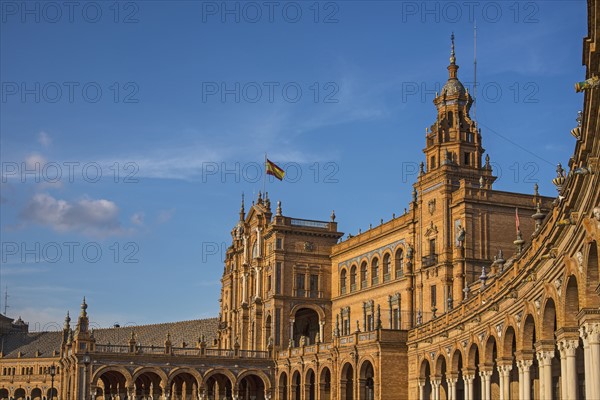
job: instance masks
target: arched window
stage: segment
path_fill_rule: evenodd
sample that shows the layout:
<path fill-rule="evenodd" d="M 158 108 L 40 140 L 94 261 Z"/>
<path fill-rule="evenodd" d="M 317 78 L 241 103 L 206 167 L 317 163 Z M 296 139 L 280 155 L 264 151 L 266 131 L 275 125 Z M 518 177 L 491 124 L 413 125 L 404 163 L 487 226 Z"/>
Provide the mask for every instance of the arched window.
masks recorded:
<path fill-rule="evenodd" d="M 434 169 L 435 167 L 435 156 L 431 156 L 430 159 L 429 166 L 428 170 L 430 171 Z"/>
<path fill-rule="evenodd" d="M 384 282 L 386 282 L 390 280 L 390 255 L 386 253 L 383 258 L 383 276 Z"/>
<path fill-rule="evenodd" d="M 399 248 L 396 252 L 395 257 L 395 277 L 400 279 L 403 275 L 403 268 L 404 270 L 403 261 L 403 250 Z"/>
<path fill-rule="evenodd" d="M 367 281 L 368 274 L 367 269 L 367 263 L 368 262 L 364 261 L 363 262 L 361 265 L 360 277 L 361 279 L 361 289 L 367 287 L 368 282 Z"/>
<path fill-rule="evenodd" d="M 378 258 L 374 258 L 372 261 L 371 268 L 371 275 L 372 285 L 378 284 L 379 282 L 379 262 Z"/>
<path fill-rule="evenodd" d="M 451 127 L 454 125 L 453 117 L 453 113 L 454 112 L 450 111 L 448 113 L 448 126 Z"/>
<path fill-rule="evenodd" d="M 346 287 L 347 273 L 346 269 L 343 269 L 341 273 L 340 280 L 340 290 L 341 294 L 345 294 L 346 292 Z"/>
<path fill-rule="evenodd" d="M 357 271 L 357 267 L 358 266 L 354 265 L 351 267 L 350 276 L 350 290 L 351 292 L 356 290 L 356 285 Z"/>

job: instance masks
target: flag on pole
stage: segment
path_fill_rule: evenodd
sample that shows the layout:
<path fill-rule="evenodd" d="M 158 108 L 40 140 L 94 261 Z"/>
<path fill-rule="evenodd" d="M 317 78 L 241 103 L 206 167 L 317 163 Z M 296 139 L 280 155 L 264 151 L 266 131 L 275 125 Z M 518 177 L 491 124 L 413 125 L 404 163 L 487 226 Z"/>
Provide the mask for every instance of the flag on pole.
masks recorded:
<path fill-rule="evenodd" d="M 519 234 L 520 230 L 520 224 L 518 212 L 518 207 L 517 209 L 516 207 L 515 212 L 516 233 Z"/>
<path fill-rule="evenodd" d="M 281 181 L 284 177 L 285 175 L 285 171 L 281 168 L 271 161 L 267 159 L 266 162 L 266 174 L 274 176 L 276 178 Z"/>

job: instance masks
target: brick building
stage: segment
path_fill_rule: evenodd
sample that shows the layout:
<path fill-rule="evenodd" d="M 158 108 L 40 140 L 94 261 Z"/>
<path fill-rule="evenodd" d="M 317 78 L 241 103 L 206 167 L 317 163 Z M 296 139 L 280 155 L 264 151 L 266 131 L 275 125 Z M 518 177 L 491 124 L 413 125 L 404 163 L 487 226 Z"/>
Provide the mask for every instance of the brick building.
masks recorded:
<path fill-rule="evenodd" d="M 452 44 L 447 82 L 434 100 L 435 120 L 424 134 L 424 162 L 413 188 L 413 198 L 405 212 L 354 236 L 339 233 L 334 212 L 326 222 L 287 217 L 278 201 L 274 214 L 268 194 L 259 194 L 246 213 L 243 201 L 226 255 L 218 318 L 142 326 L 91 330 L 85 300 L 76 324 L 68 316 L 61 332 L 28 333 L 24 323 L 1 316 L 0 398 L 25 400 L 68 399 L 159 399 L 163 400 L 220 399 L 340 400 L 369 399 L 600 399 L 600 277 L 598 247 L 600 236 L 600 138 L 600 88 L 585 90 L 581 123 L 572 132 L 577 142 L 566 172 L 559 166 L 555 180 L 557 198 L 541 197 L 534 188 L 531 194 L 509 193 L 493 189 L 495 177 L 483 147 L 485 137 L 469 114 L 473 99 L 461 83 Z M 600 74 L 598 0 L 588 0 L 588 35 L 584 40 L 583 61 L 588 79 Z M 516 213 L 521 223 L 515 230 Z"/>

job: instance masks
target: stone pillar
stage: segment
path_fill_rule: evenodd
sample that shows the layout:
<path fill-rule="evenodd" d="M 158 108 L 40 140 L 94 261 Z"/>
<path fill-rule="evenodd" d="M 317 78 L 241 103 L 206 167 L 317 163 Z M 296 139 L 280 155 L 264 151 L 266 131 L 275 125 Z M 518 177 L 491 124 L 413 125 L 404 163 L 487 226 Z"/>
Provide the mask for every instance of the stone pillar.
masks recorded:
<path fill-rule="evenodd" d="M 512 369 L 512 364 L 506 364 L 504 365 L 500 365 L 497 367 L 499 374 L 500 397 L 498 398 L 501 400 L 510 400 L 510 372 Z"/>
<path fill-rule="evenodd" d="M 242 304 L 247 304 L 247 283 L 248 273 L 246 272 L 244 272 L 242 276 Z"/>
<path fill-rule="evenodd" d="M 475 374 L 473 373 L 471 374 L 463 374 L 463 378 L 465 385 L 465 400 L 473 400 L 474 398 L 474 391 L 473 382 L 475 378 Z"/>
<path fill-rule="evenodd" d="M 440 392 L 441 378 L 439 377 L 433 377 L 431 381 L 432 389 L 432 400 L 439 400 L 440 398 Z"/>
<path fill-rule="evenodd" d="M 533 364 L 533 360 L 517 360 L 517 366 L 519 369 L 519 391 L 521 400 L 531 400 L 531 385 L 530 368 Z"/>
<path fill-rule="evenodd" d="M 456 389 L 456 384 L 458 380 L 459 379 L 455 376 L 451 376 L 446 379 L 448 388 L 448 400 L 457 400 Z"/>
<path fill-rule="evenodd" d="M 488 370 L 484 371 L 480 371 L 479 376 L 480 374 L 481 380 L 481 396 L 482 400 L 491 400 L 491 376 L 493 372 L 494 371 Z"/>
<path fill-rule="evenodd" d="M 262 288 L 262 275 L 261 270 L 263 270 L 259 267 L 255 267 L 256 283 L 256 293 L 255 298 L 259 299 L 261 298 Z"/>
<path fill-rule="evenodd" d="M 536 353 L 537 358 L 540 371 L 540 397 L 546 400 L 552 400 L 552 359 L 554 356 L 554 349 L 550 350 L 541 350 Z"/>
<path fill-rule="evenodd" d="M 600 398 L 600 323 L 596 322 L 585 322 L 580 328 L 580 335 L 583 341 L 585 365 L 586 399 L 595 399 Z"/>
<path fill-rule="evenodd" d="M 424 400 L 424 390 L 426 382 L 426 379 L 424 379 L 418 378 L 417 380 L 419 388 L 419 400 Z"/>
<path fill-rule="evenodd" d="M 294 336 L 294 322 L 295 322 L 294 318 L 291 318 L 290 321 L 290 344 L 292 340 L 293 342 Z M 295 346 L 298 344 L 294 343 L 294 347 Z"/>
<path fill-rule="evenodd" d="M 325 321 L 320 321 L 319 324 L 319 334 L 320 342 L 324 342 L 324 331 Z M 317 379 L 316 379 L 317 381 L 319 380 Z"/>
<path fill-rule="evenodd" d="M 569 339 L 563 339 L 558 342 L 558 348 L 560 352 L 561 364 L 561 398 L 566 399 L 577 398 L 577 378 L 576 355 L 576 350 L 579 344 L 578 338 L 573 338 Z"/>

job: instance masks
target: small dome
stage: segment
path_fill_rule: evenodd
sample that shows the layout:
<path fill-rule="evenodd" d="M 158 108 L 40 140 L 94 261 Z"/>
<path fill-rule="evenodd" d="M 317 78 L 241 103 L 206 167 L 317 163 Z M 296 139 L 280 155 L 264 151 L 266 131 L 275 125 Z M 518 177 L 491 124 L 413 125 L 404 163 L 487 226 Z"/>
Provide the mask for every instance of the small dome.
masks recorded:
<path fill-rule="evenodd" d="M 447 96 L 453 96 L 457 94 L 463 97 L 466 93 L 465 87 L 463 85 L 458 79 L 449 79 L 443 87 L 441 92 L 442 94 L 446 93 Z"/>

